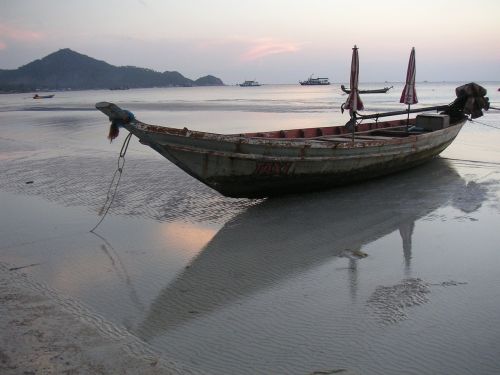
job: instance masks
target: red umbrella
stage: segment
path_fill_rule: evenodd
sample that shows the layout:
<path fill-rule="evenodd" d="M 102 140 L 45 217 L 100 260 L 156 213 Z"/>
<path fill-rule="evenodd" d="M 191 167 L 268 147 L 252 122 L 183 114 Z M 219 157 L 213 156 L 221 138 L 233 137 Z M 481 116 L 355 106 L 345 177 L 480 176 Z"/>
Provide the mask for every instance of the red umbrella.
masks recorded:
<path fill-rule="evenodd" d="M 400 99 L 400 103 L 404 103 L 409 105 L 418 103 L 418 101 L 415 86 L 416 69 L 415 58 L 415 48 L 413 47 L 411 51 L 407 72 L 406 78 L 406 82 Z"/>
<path fill-rule="evenodd" d="M 359 95 L 358 85 L 359 77 L 359 64 L 358 49 L 355 44 L 353 49 L 351 65 L 350 82 L 350 93 L 344 105 L 344 109 L 349 109 L 352 118 L 356 111 L 364 109 L 363 103 Z"/>
<path fill-rule="evenodd" d="M 404 103 L 408 105 L 407 130 L 409 125 L 410 105 L 418 103 L 418 101 L 415 86 L 416 69 L 415 58 L 415 49 L 416 48 L 412 47 L 407 70 L 406 82 L 400 99 L 400 103 Z"/>

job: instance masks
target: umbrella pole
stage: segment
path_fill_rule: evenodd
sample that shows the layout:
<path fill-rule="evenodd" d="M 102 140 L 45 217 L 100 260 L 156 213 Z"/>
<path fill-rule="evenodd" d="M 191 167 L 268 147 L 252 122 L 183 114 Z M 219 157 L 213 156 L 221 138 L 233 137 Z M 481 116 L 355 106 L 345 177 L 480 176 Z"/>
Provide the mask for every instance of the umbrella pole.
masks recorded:
<path fill-rule="evenodd" d="M 406 130 L 408 133 L 409 129 L 409 122 L 410 108 L 410 104 L 408 104 L 407 113 L 407 119 Z"/>
<path fill-rule="evenodd" d="M 352 142 L 354 145 L 355 135 L 356 118 L 356 112 L 353 112 L 352 117 L 351 115 L 352 129 Z"/>

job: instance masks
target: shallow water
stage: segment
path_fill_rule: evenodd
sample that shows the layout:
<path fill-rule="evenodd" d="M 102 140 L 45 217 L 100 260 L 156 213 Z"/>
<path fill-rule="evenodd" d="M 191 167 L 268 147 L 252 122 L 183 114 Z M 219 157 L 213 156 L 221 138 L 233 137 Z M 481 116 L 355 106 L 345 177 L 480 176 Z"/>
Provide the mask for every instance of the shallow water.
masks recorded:
<path fill-rule="evenodd" d="M 144 121 L 226 133 L 338 124 L 348 121 L 339 108 L 345 97 L 337 86 L 312 88 L 285 85 L 250 88 L 231 87 L 69 92 L 56 93 L 55 99 L 34 102 L 28 94 L 0 95 L 0 261 L 23 270 L 62 295 L 69 296 L 147 342 L 166 357 L 213 374 L 310 374 L 316 371 L 348 369 L 357 374 L 491 374 L 500 372 L 500 298 L 499 249 L 500 133 L 500 115 L 493 111 L 473 123 L 468 123 L 453 144 L 437 160 L 411 171 L 358 185 L 322 192 L 265 200 L 225 199 L 134 140 L 127 154 L 125 169 L 114 205 L 95 235 L 87 231 L 97 223 L 124 134 L 110 146 L 106 138 L 107 120 L 92 107 L 98 100 L 114 101 Z M 419 105 L 445 104 L 451 101 L 455 84 L 418 84 Z M 402 109 L 398 101 L 401 83 L 387 94 L 363 96 L 365 107 L 373 112 Z M 492 103 L 499 108 L 498 83 L 486 83 Z"/>

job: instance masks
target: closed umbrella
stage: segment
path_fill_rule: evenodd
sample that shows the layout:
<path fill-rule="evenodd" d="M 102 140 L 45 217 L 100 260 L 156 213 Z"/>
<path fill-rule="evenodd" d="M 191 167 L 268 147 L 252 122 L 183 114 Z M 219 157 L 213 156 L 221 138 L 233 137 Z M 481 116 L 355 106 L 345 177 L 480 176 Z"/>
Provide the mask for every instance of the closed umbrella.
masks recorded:
<path fill-rule="evenodd" d="M 359 95 L 358 85 L 359 79 L 359 64 L 358 49 L 355 44 L 353 49 L 351 65 L 350 80 L 350 92 L 346 101 L 343 107 L 350 110 L 351 117 L 354 117 L 356 111 L 364 109 L 363 103 Z"/>
<path fill-rule="evenodd" d="M 350 90 L 351 90 L 345 103 L 343 104 L 342 109 L 349 109 L 351 120 L 345 125 L 349 128 L 350 126 L 352 129 L 352 138 L 354 143 L 354 137 L 356 121 L 356 111 L 364 109 L 363 103 L 359 95 L 358 85 L 359 79 L 359 64 L 358 49 L 356 44 L 353 49 L 351 64 L 350 79 Z"/>
<path fill-rule="evenodd" d="M 411 104 L 416 104 L 418 102 L 415 85 L 416 70 L 415 57 L 415 49 L 413 46 L 410 56 L 407 70 L 406 81 L 402 94 L 401 93 L 400 103 L 404 103 L 408 105 L 408 110 L 407 127 L 409 122 L 409 113 Z"/>

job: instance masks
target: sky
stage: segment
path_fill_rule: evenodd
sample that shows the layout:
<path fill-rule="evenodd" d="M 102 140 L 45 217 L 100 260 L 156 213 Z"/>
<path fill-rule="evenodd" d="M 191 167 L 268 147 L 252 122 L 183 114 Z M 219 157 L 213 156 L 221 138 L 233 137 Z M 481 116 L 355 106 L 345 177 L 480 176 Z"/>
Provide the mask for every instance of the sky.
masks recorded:
<path fill-rule="evenodd" d="M 327 77 L 333 82 L 348 82 L 352 45 L 359 46 L 360 82 L 404 82 L 409 55 L 412 47 L 416 48 L 417 81 L 500 81 L 500 0 L 420 0 L 416 1 L 386 0 L 152 0 L 0 0 L 0 69 L 14 69 L 63 48 L 67 48 L 117 66 L 130 65 L 162 71 L 178 71 L 192 80 L 208 74 L 219 76 L 227 85 L 254 79 L 262 83 L 295 83 L 310 76 Z"/>

